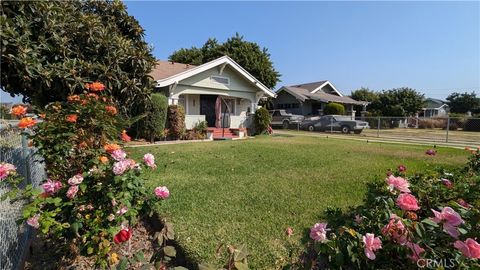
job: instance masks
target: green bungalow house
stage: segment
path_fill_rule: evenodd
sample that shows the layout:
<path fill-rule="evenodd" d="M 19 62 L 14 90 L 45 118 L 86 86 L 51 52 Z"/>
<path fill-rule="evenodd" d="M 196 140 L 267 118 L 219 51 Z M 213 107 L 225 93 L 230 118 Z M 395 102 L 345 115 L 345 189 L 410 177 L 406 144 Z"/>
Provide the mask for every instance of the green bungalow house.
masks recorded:
<path fill-rule="evenodd" d="M 252 112 L 256 111 L 259 100 L 264 97 L 274 97 L 275 93 L 260 82 L 237 63 L 227 56 L 223 56 L 207 63 L 197 66 L 166 61 L 158 61 L 155 67 L 150 74 L 156 82 L 156 87 L 155 91 L 163 93 L 168 99 L 169 105 L 180 105 L 184 107 L 186 115 L 185 122 L 187 129 L 191 129 L 200 121 L 207 121 L 209 128 L 221 128 L 238 129 L 249 128 L 252 123 Z"/>

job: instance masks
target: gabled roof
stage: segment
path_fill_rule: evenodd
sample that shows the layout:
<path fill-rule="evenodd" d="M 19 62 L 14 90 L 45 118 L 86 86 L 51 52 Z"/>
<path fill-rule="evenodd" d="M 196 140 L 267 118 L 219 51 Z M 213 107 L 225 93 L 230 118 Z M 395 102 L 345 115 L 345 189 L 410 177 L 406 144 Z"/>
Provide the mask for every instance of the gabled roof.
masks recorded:
<path fill-rule="evenodd" d="M 156 87 L 162 87 L 167 86 L 173 84 L 190 77 L 215 67 L 223 65 L 228 65 L 241 74 L 244 78 L 250 82 L 259 89 L 265 92 L 268 96 L 274 97 L 275 93 L 273 92 L 267 87 L 242 67 L 228 56 L 224 56 L 198 66 L 191 66 L 191 65 L 187 68 L 185 64 L 181 64 L 177 63 L 178 68 L 172 67 L 170 71 L 167 70 L 163 71 L 157 71 L 153 70 L 151 74 L 158 74 L 157 78 L 153 76 L 157 83 Z M 164 64 L 160 64 L 159 68 L 164 67 Z M 175 66 L 175 63 L 172 65 Z"/>
<path fill-rule="evenodd" d="M 301 84 L 295 85 L 290 86 L 293 87 L 305 89 L 312 93 L 316 93 L 320 91 L 321 91 L 321 89 L 327 85 L 329 85 L 339 96 L 343 96 L 343 94 L 335 88 L 335 86 L 327 80 L 324 80 L 316 82 L 308 83 Z"/>
<path fill-rule="evenodd" d="M 369 102 L 359 101 L 355 100 L 347 96 L 339 96 L 321 92 L 312 93 L 306 89 L 302 88 L 295 87 L 289 86 L 285 86 L 278 90 L 277 94 L 284 91 L 290 94 L 303 103 L 306 100 L 312 100 L 324 102 L 328 103 L 329 102 L 333 102 L 347 104 L 361 105 L 365 105 Z"/>
<path fill-rule="evenodd" d="M 153 77 L 154 80 L 159 80 L 167 78 L 185 71 L 193 68 L 197 66 L 193 65 L 185 64 L 175 62 L 158 60 L 155 66 L 152 70 L 149 75 Z"/>

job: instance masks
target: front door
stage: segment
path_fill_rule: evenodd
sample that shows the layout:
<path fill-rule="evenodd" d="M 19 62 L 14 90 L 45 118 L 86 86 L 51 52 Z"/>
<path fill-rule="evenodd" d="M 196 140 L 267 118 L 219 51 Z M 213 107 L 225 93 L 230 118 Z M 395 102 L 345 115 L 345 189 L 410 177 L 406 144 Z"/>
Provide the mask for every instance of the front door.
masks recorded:
<path fill-rule="evenodd" d="M 200 113 L 201 115 L 205 115 L 206 120 L 208 124 L 208 127 L 215 127 L 215 106 L 217 95 L 200 95 Z"/>

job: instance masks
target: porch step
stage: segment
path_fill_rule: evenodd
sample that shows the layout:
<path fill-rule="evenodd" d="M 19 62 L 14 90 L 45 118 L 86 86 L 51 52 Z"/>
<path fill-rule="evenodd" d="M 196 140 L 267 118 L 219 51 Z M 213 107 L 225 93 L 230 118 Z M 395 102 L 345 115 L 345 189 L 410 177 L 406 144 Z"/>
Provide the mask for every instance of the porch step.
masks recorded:
<path fill-rule="evenodd" d="M 225 129 L 219 128 L 208 128 L 209 133 L 210 132 L 213 132 L 213 139 L 224 138 L 238 138 L 238 136 L 234 131 L 229 128 L 223 128 Z"/>

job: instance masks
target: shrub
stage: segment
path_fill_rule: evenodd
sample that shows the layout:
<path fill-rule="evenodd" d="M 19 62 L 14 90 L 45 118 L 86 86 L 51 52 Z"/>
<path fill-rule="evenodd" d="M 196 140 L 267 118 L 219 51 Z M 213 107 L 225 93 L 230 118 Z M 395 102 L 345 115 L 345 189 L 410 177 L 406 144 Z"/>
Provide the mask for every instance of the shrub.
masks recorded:
<path fill-rule="evenodd" d="M 443 128 L 445 129 L 447 125 L 446 121 L 448 121 L 446 119 L 430 118 L 420 118 L 422 119 L 418 119 L 418 128 L 424 129 Z"/>
<path fill-rule="evenodd" d="M 206 138 L 207 131 L 208 127 L 208 123 L 205 121 L 200 121 L 196 123 L 193 129 L 193 130 L 197 136 L 198 139 L 202 139 Z"/>
<path fill-rule="evenodd" d="M 344 115 L 345 113 L 345 107 L 341 104 L 332 102 L 327 104 L 326 105 L 324 109 L 324 114 L 329 115 Z"/>
<path fill-rule="evenodd" d="M 57 102 L 49 104 L 39 115 L 44 119 L 39 123 L 27 117 L 20 120 L 19 127 L 33 129 L 34 133 L 30 137 L 39 154 L 44 159 L 47 178 L 41 186 L 41 190 L 30 185 L 21 190 L 15 188 L 18 181 L 14 178 L 0 184 L 8 184 L 14 189 L 6 195 L 14 200 L 25 199 L 22 220 L 59 244 L 65 242 L 71 249 L 71 254 L 79 254 L 87 256 L 95 256 L 98 268 L 108 268 L 108 258 L 113 255 L 112 250 L 118 245 L 130 238 L 132 234 L 132 227 L 137 223 L 139 216 L 151 213 L 154 202 L 167 197 L 168 190 L 164 187 L 151 190 L 145 186 L 141 173 L 147 167 L 155 168 L 153 155 L 145 154 L 143 163 L 139 163 L 127 157 L 127 153 L 122 148 L 118 138 L 125 138 L 120 131 L 125 120 L 120 118 L 115 107 L 110 98 L 100 95 L 105 87 L 99 82 L 88 87 L 92 92 L 79 95 L 68 96 L 68 102 Z"/>
<path fill-rule="evenodd" d="M 314 255 L 306 260 L 318 268 L 325 267 L 336 269 L 414 269 L 425 266 L 426 262 L 442 263 L 445 268 L 453 267 L 457 269 L 476 269 L 480 267 L 478 260 L 478 232 L 480 228 L 480 196 L 478 192 L 480 185 L 478 166 L 480 159 L 480 150 L 473 150 L 467 168 L 449 172 L 442 170 L 424 173 L 406 178 L 406 167 L 401 166 L 394 175 L 388 174 L 386 181 L 377 181 L 369 185 L 363 205 L 344 213 L 339 209 L 330 208 L 325 212 L 329 224 L 319 223 L 311 228 L 310 237 L 315 240 L 309 246 Z"/>
<path fill-rule="evenodd" d="M 169 131 L 169 136 L 170 136 L 174 139 L 178 139 L 182 137 L 182 136 L 185 132 L 185 113 L 183 107 L 176 105 L 171 105 L 168 107 L 167 120 L 167 127 Z"/>
<path fill-rule="evenodd" d="M 151 101 L 145 106 L 148 107 L 139 113 L 146 115 L 134 125 L 132 129 L 136 134 L 136 136 L 144 138 L 152 142 L 156 139 L 162 137 L 163 131 L 165 127 L 167 114 L 168 102 L 167 97 L 161 94 L 156 93 L 151 95 Z"/>
<path fill-rule="evenodd" d="M 255 133 L 258 134 L 262 134 L 266 133 L 268 128 L 269 128 L 271 121 L 271 116 L 269 112 L 266 108 L 262 107 L 258 108 L 255 112 L 254 119 Z"/>

